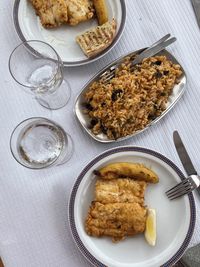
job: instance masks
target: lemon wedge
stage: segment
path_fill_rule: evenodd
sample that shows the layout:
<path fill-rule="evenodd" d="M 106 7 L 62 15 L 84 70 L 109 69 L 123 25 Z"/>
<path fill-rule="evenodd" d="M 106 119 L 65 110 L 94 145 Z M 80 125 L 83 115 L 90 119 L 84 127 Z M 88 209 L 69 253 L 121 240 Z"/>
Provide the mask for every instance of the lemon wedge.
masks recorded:
<path fill-rule="evenodd" d="M 144 233 L 146 241 L 149 243 L 149 245 L 154 246 L 155 246 L 156 240 L 156 213 L 155 209 L 148 209 L 146 224 L 146 226 L 145 233 Z"/>

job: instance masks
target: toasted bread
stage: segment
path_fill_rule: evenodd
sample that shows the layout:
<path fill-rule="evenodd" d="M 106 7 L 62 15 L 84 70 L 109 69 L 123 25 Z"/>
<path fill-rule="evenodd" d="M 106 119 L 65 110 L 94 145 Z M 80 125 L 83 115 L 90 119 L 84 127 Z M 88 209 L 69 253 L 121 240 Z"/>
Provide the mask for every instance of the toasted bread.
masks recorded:
<path fill-rule="evenodd" d="M 98 26 L 90 30 L 89 30 L 82 34 L 76 37 L 76 40 L 79 45 L 87 57 L 93 57 L 108 47 L 112 42 L 115 36 L 117 27 L 115 18 L 114 20 L 113 18 L 112 20 L 100 26 Z"/>

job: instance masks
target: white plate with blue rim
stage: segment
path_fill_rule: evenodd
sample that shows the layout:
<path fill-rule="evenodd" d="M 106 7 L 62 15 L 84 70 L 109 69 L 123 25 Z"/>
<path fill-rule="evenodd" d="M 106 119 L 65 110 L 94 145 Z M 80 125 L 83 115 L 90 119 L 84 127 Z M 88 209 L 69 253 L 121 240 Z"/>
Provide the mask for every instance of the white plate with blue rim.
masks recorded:
<path fill-rule="evenodd" d="M 75 37 L 80 34 L 85 32 L 93 27 L 97 26 L 97 20 L 93 19 L 79 24 L 75 26 L 64 25 L 53 29 L 46 29 L 41 25 L 39 17 L 35 13 L 35 12 L 29 0 L 15 0 L 14 4 L 13 13 L 14 26 L 19 37 L 22 41 L 33 40 L 38 40 L 43 41 L 49 44 L 57 51 L 61 58 L 65 66 L 78 66 L 90 63 L 100 58 L 110 51 L 116 44 L 119 40 L 123 32 L 125 24 L 126 18 L 126 9 L 125 0 L 105 0 L 108 8 L 109 19 L 115 18 L 117 23 L 117 31 L 114 39 L 110 46 L 99 54 L 92 58 L 88 58 L 85 56 L 75 40 Z"/>
<path fill-rule="evenodd" d="M 128 146 L 130 147 L 119 147 L 108 150 L 95 158 L 85 167 L 78 177 L 72 190 L 69 203 L 69 222 L 73 238 L 79 250 L 93 266 L 104 267 L 164 267 L 168 267 L 173 265 L 180 259 L 187 247 L 191 239 L 194 230 L 196 215 L 194 199 L 192 193 L 171 202 L 164 193 L 178 182 L 184 179 L 184 175 L 174 163 L 160 153 L 145 148 Z M 156 245 L 153 247 L 146 242 L 143 234 L 129 237 L 117 243 L 112 243 L 111 238 L 105 237 L 99 238 L 88 236 L 84 228 L 84 224 L 91 201 L 94 199 L 94 189 L 96 178 L 94 171 L 111 162 L 137 162 L 142 163 L 157 173 L 159 177 L 159 184 L 148 185 L 145 195 L 145 202 L 148 207 L 156 209 L 157 219 L 157 238 Z"/>

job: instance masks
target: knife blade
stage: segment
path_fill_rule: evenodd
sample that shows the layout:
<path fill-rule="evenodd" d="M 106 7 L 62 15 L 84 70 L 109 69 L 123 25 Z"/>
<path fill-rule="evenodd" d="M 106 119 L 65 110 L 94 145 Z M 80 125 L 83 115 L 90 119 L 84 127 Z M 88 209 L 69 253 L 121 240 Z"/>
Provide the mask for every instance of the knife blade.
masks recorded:
<path fill-rule="evenodd" d="M 179 134 L 177 131 L 174 131 L 173 136 L 174 143 L 178 154 L 184 168 L 188 176 L 193 174 L 197 175 L 197 173 L 189 156 L 187 152 Z"/>
<path fill-rule="evenodd" d="M 177 131 L 174 131 L 173 136 L 174 143 L 178 154 L 184 168 L 188 176 L 193 175 L 198 175 L 190 158 L 183 143 L 179 134 Z M 200 196 L 200 188 L 199 186 L 196 190 Z"/>
<path fill-rule="evenodd" d="M 192 3 L 194 11 L 196 16 L 197 22 L 200 28 L 200 0 L 192 0 Z"/>

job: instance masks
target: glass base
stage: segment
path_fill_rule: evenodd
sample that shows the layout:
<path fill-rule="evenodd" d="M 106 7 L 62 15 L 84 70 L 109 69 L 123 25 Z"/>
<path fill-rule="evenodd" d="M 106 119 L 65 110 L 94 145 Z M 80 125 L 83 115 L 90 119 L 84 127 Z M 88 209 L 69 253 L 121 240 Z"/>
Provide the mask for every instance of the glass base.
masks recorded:
<path fill-rule="evenodd" d="M 62 83 L 60 85 L 56 90 L 56 91 L 51 94 L 47 94 L 43 96 L 37 96 L 35 97 L 39 104 L 48 109 L 55 110 L 59 109 L 65 106 L 68 102 L 70 98 L 71 94 L 71 88 L 69 83 L 67 80 L 63 79 Z"/>

